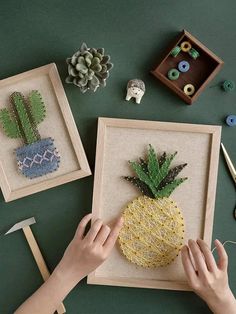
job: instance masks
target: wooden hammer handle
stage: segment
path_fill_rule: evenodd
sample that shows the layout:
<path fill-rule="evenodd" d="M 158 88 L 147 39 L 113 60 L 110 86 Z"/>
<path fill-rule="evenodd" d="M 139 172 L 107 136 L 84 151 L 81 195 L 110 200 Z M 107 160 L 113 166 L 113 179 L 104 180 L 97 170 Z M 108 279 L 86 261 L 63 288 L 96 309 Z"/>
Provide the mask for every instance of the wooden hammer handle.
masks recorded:
<path fill-rule="evenodd" d="M 38 245 L 34 236 L 29 226 L 27 226 L 23 228 L 23 231 L 31 250 L 38 267 L 42 276 L 45 282 L 48 278 L 49 278 L 50 274 L 42 255 Z M 66 313 L 65 307 L 64 307 L 63 303 L 61 303 L 58 308 L 57 311 L 58 314 L 61 314 Z"/>

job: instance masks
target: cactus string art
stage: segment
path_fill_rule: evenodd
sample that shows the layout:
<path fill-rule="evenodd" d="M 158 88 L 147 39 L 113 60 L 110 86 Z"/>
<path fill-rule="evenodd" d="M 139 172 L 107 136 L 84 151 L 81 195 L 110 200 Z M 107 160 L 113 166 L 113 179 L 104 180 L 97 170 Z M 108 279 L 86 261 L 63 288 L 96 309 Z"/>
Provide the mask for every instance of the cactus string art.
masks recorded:
<path fill-rule="evenodd" d="M 11 110 L 4 108 L 0 110 L 0 123 L 6 135 L 10 138 L 14 139 L 18 138 L 22 139 L 25 145 L 16 149 L 16 156 L 18 168 L 23 175 L 31 179 L 41 176 L 54 171 L 58 169 L 60 160 L 60 157 L 57 150 L 54 145 L 54 140 L 50 137 L 42 139 L 41 138 L 37 128 L 37 125 L 45 119 L 46 115 L 46 109 L 41 94 L 36 90 L 32 90 L 26 99 L 21 92 L 15 92 L 10 95 Z"/>

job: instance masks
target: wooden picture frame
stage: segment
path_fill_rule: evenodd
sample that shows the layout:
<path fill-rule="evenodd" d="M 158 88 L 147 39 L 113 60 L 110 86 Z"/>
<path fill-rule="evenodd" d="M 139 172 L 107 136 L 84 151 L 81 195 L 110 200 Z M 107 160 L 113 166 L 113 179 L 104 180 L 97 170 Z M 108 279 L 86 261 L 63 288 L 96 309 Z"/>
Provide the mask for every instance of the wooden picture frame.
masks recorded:
<path fill-rule="evenodd" d="M 42 96 L 46 106 L 46 118 L 39 126 L 39 131 L 43 138 L 50 136 L 53 138 L 61 156 L 60 166 L 57 171 L 34 179 L 27 178 L 17 171 L 17 167 L 15 157 L 13 153 L 16 148 L 20 146 L 22 140 L 7 138 L 1 127 L 0 134 L 0 140 L 1 144 L 0 151 L 0 185 L 5 201 L 7 202 L 38 192 L 78 179 L 91 175 L 91 173 L 79 134 L 60 78 L 56 65 L 53 63 L 1 80 L 0 83 L 0 109 L 4 107 L 9 107 L 9 97 L 12 92 L 19 91 L 26 95 L 32 90 L 39 90 Z"/>
<path fill-rule="evenodd" d="M 190 124 L 107 118 L 99 118 L 98 125 L 96 160 L 92 211 L 94 220 L 101 217 L 107 224 L 117 217 L 131 200 L 141 194 L 128 182 L 122 179 L 123 175 L 133 175 L 128 164 L 128 160 L 136 160 L 146 152 L 147 145 L 151 144 L 161 155 L 164 151 L 171 153 L 178 151 L 176 163 L 188 162 L 181 176 L 190 178 L 183 185 L 174 191 L 173 196 L 182 209 L 186 227 L 186 236 L 185 241 L 189 238 L 195 238 L 202 237 L 210 247 L 212 234 L 219 154 L 221 131 L 220 126 Z M 179 255 L 171 265 L 165 267 L 153 269 L 146 269 L 133 265 L 123 256 L 117 243 L 110 256 L 104 263 L 88 276 L 87 284 L 94 284 L 162 289 L 183 290 L 191 290 L 187 283 Z"/>
<path fill-rule="evenodd" d="M 224 63 L 224 62 L 211 51 L 197 39 L 195 37 L 185 30 L 183 30 L 176 40 L 170 46 L 167 50 L 165 56 L 158 65 L 151 73 L 181 98 L 188 104 L 192 104 L 199 96 L 205 88 L 221 69 Z M 171 52 L 174 47 L 178 46 L 185 41 L 189 41 L 193 48 L 195 48 L 199 52 L 200 56 L 195 60 L 186 52 L 181 51 L 176 57 L 171 56 Z M 167 74 L 170 69 L 174 68 L 178 69 L 178 63 L 183 60 L 188 61 L 190 65 L 190 69 L 184 73 L 180 73 L 178 80 L 172 80 L 168 79 Z M 186 95 L 183 90 L 184 85 L 191 83 L 195 88 L 195 93 L 191 96 Z"/>

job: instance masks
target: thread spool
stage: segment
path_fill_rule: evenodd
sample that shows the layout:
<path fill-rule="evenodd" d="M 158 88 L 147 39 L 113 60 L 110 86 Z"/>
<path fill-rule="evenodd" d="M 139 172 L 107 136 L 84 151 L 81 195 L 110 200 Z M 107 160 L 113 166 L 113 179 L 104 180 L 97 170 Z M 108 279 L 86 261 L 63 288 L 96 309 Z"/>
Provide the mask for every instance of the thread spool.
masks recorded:
<path fill-rule="evenodd" d="M 183 73 L 188 71 L 190 67 L 189 63 L 186 61 L 184 60 L 178 63 L 178 69 L 180 72 L 184 72 Z"/>
<path fill-rule="evenodd" d="M 227 125 L 231 127 L 234 126 L 236 126 L 236 115 L 229 115 L 228 117 L 227 115 L 226 121 Z"/>
<path fill-rule="evenodd" d="M 171 52 L 171 55 L 174 57 L 176 57 L 179 53 L 181 50 L 182 49 L 178 46 L 177 46 L 173 48 Z"/>
<path fill-rule="evenodd" d="M 195 49 L 193 48 L 191 48 L 188 52 L 191 57 L 195 60 L 200 56 L 199 52 Z"/>
<path fill-rule="evenodd" d="M 191 84 L 188 84 L 184 86 L 184 90 L 183 88 L 185 94 L 189 96 L 193 95 L 195 91 L 195 87 Z"/>
<path fill-rule="evenodd" d="M 235 88 L 235 82 L 231 80 L 225 80 L 222 85 L 222 87 L 225 92 L 229 92 L 234 90 Z"/>
<path fill-rule="evenodd" d="M 176 69 L 170 69 L 168 72 L 168 78 L 171 80 L 177 80 L 179 78 L 179 74 L 180 74 L 178 70 Z"/>
<path fill-rule="evenodd" d="M 188 52 L 192 47 L 190 43 L 191 42 L 185 41 L 181 43 L 181 50 L 184 52 Z"/>

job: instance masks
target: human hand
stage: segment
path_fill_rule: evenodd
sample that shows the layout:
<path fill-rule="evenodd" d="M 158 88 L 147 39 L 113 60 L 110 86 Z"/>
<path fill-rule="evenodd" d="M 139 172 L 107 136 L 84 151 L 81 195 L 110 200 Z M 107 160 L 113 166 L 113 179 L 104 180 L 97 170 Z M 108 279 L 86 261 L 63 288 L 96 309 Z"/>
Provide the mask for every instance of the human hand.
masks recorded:
<path fill-rule="evenodd" d="M 218 255 L 218 263 L 216 263 L 213 255 L 210 249 L 204 241 L 199 239 L 196 242 L 192 240 L 188 240 L 188 246 L 184 246 L 181 251 L 183 265 L 189 285 L 194 291 L 197 294 L 204 300 L 215 314 L 220 314 L 224 313 L 231 314 L 236 314 L 236 301 L 229 287 L 227 270 L 228 264 L 228 256 L 223 246 L 219 240 L 214 241 Z M 190 252 L 193 254 L 191 259 Z"/>
<path fill-rule="evenodd" d="M 97 219 L 92 225 L 86 236 L 85 233 L 85 229 L 91 218 L 91 213 L 82 219 L 78 226 L 77 230 L 73 239 L 67 248 L 62 259 L 51 275 L 45 283 L 29 298 L 17 309 L 15 313 L 20 314 L 33 313 L 37 314 L 54 313 L 58 308 L 62 301 L 80 280 L 96 268 L 107 258 L 115 243 L 123 222 L 122 218 L 117 219 L 112 229 L 103 223 L 101 219 Z"/>
<path fill-rule="evenodd" d="M 88 213 L 81 221 L 78 226 L 77 230 L 73 239 L 67 248 L 61 261 L 55 270 L 62 278 L 63 284 L 67 284 L 70 285 L 70 289 L 78 283 L 83 278 L 98 267 L 101 264 L 105 261 L 114 246 L 123 223 L 122 217 L 117 219 L 112 229 L 100 219 L 96 219 L 91 226 L 90 230 L 84 235 L 86 227 L 90 220 L 92 215 Z"/>

